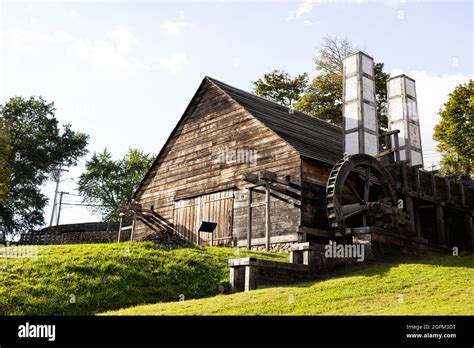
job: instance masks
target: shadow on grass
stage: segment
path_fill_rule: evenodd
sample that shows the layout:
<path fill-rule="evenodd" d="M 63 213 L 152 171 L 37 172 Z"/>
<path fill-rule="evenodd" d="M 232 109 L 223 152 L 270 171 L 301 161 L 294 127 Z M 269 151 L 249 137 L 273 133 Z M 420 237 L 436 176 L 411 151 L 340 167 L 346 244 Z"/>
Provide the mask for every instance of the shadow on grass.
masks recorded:
<path fill-rule="evenodd" d="M 458 256 L 447 255 L 445 256 L 435 256 L 423 259 L 411 257 L 400 257 L 394 258 L 384 261 L 366 261 L 360 264 L 351 265 L 342 269 L 320 274 L 309 280 L 304 280 L 295 283 L 282 285 L 280 284 L 264 284 L 261 288 L 271 287 L 277 285 L 283 288 L 297 287 L 300 288 L 309 288 L 320 282 L 332 279 L 341 279 L 356 276 L 368 277 L 379 276 L 385 276 L 395 267 L 397 267 L 402 264 L 411 264 L 426 265 L 442 267 L 474 268 L 474 255 Z"/>

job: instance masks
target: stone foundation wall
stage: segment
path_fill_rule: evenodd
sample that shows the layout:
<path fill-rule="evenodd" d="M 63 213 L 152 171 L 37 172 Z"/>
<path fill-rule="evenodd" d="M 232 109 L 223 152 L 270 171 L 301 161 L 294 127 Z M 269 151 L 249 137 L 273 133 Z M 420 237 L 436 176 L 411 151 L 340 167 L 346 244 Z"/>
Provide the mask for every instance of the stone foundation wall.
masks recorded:
<path fill-rule="evenodd" d="M 22 239 L 20 243 L 27 245 L 48 245 L 71 244 L 101 243 L 108 243 L 117 242 L 118 235 L 118 231 L 82 231 L 78 232 L 54 232 L 43 234 L 30 234 Z M 121 241 L 129 240 L 129 232 L 127 231 L 122 232 Z M 128 233 L 128 238 L 124 235 Z"/>
<path fill-rule="evenodd" d="M 109 243 L 116 242 L 118 238 L 118 223 L 85 223 L 81 224 L 72 224 L 49 227 L 38 231 L 31 231 L 28 233 L 22 234 L 19 243 L 25 245 L 39 245 L 62 244 L 104 243 Z M 130 240 L 130 231 L 123 231 L 121 237 L 121 241 Z"/>
<path fill-rule="evenodd" d="M 284 252 L 289 253 L 291 250 L 291 245 L 295 243 L 290 242 L 286 242 L 284 243 L 276 243 L 270 244 L 270 251 L 275 252 Z M 265 251 L 265 245 L 263 244 L 261 245 L 252 245 L 251 250 L 260 251 Z"/>
<path fill-rule="evenodd" d="M 355 237 L 356 243 L 366 244 L 367 258 L 370 259 L 383 259 L 386 257 L 400 256 L 404 255 L 409 256 L 429 256 L 444 255 L 449 253 L 450 249 L 432 245 L 427 241 L 420 239 L 415 236 L 397 234 L 381 230 L 380 231 L 364 234 L 360 234 Z"/>

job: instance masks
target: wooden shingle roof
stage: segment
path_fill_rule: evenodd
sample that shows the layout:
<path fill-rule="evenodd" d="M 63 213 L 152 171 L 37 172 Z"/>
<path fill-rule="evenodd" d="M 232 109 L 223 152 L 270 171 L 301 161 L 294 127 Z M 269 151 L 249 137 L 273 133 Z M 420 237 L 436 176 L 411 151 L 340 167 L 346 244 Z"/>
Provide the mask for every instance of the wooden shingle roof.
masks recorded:
<path fill-rule="evenodd" d="M 295 110 L 291 114 L 289 108 L 226 84 L 210 77 L 205 78 L 212 82 L 255 117 L 276 133 L 299 152 L 303 156 L 331 164 L 335 163 L 342 158 L 343 149 L 342 144 L 342 129 L 328 122 L 321 120 L 299 111 Z"/>

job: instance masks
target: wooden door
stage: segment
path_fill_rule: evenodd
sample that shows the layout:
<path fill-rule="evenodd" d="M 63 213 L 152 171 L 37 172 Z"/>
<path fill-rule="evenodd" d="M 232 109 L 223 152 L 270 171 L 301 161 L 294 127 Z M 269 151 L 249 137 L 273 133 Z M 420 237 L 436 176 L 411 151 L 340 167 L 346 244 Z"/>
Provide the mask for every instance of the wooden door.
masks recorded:
<path fill-rule="evenodd" d="M 204 195 L 175 202 L 174 221 L 176 230 L 187 240 L 203 245 L 225 246 L 230 245 L 232 237 L 233 207 L 233 202 L 234 194 L 233 190 L 228 190 Z M 214 233 L 201 232 L 199 243 L 198 240 L 198 229 L 203 221 L 218 223 Z"/>
<path fill-rule="evenodd" d="M 198 198 L 189 198 L 191 199 L 186 199 L 175 202 L 174 215 L 174 227 L 177 232 L 187 241 L 196 242 L 196 232 L 198 228 L 198 210 L 199 206 L 198 202 Z"/>

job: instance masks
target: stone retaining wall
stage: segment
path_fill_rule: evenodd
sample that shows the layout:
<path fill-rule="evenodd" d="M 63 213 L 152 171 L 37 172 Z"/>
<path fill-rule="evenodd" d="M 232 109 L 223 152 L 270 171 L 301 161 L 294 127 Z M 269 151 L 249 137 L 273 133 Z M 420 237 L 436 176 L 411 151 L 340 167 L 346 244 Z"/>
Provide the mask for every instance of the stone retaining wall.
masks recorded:
<path fill-rule="evenodd" d="M 28 233 L 22 234 L 20 239 L 19 244 L 28 245 L 74 244 L 95 243 L 109 243 L 116 242 L 118 238 L 118 223 L 85 223 L 83 224 L 72 224 L 49 227 L 38 231 L 32 231 Z M 130 236 L 130 231 L 123 231 L 122 233 L 121 240 L 129 240 Z"/>

